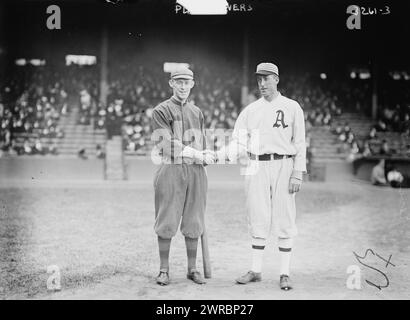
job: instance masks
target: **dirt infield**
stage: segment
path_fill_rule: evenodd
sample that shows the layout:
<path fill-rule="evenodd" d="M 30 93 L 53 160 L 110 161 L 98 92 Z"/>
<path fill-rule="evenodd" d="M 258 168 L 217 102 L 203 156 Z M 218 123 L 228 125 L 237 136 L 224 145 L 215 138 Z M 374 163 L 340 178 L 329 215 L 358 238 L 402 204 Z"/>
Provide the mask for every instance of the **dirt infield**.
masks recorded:
<path fill-rule="evenodd" d="M 157 243 L 153 228 L 153 191 L 150 183 L 136 184 L 125 183 L 109 184 L 67 184 L 43 183 L 32 187 L 21 185 L 0 188 L 0 298 L 9 299 L 263 299 L 407 299 L 410 289 L 410 241 L 409 190 L 395 190 L 388 188 L 376 188 L 362 182 L 324 183 L 306 183 L 297 198 L 299 235 L 295 244 L 292 266 L 295 289 L 289 292 L 282 292 L 278 287 L 278 254 L 273 235 L 266 249 L 262 282 L 244 286 L 235 285 L 233 280 L 250 268 L 250 247 L 244 207 L 244 195 L 241 182 L 215 183 L 211 181 L 208 196 L 207 220 L 213 276 L 205 286 L 196 286 L 185 278 L 186 259 L 183 237 L 179 234 L 173 241 L 171 251 L 171 286 L 159 287 L 153 281 L 158 269 Z M 368 248 L 386 259 L 391 255 L 391 264 L 386 268 L 384 262 L 369 254 L 366 263 L 384 272 L 390 281 L 388 287 L 380 290 L 364 282 L 368 280 L 384 286 L 387 280 L 379 273 L 360 265 L 353 253 L 364 255 Z M 360 266 L 362 273 L 361 290 L 346 289 L 347 267 L 354 264 Z M 47 291 L 47 268 L 51 264 L 60 268 L 62 290 L 58 292 Z M 199 259 L 197 267 L 203 268 Z"/>

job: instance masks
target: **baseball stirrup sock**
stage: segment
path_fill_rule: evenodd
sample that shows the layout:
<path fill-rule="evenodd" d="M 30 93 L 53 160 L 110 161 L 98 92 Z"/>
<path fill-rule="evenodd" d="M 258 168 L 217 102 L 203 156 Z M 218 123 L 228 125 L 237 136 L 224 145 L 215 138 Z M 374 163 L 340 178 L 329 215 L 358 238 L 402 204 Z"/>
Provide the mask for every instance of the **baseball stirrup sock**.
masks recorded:
<path fill-rule="evenodd" d="M 171 241 L 171 239 L 165 239 L 158 237 L 159 252 L 160 258 L 160 270 L 163 271 L 167 271 L 168 273 L 169 267 L 169 256 Z"/>
<path fill-rule="evenodd" d="M 185 237 L 186 248 L 187 252 L 188 266 L 188 272 L 192 272 L 191 271 L 196 269 L 197 248 L 198 246 L 198 238 L 191 238 Z"/>
<path fill-rule="evenodd" d="M 278 240 L 278 244 L 280 257 L 280 275 L 284 274 L 289 275 L 290 273 L 290 265 L 293 242 L 293 239 L 283 239 L 279 238 Z"/>
<path fill-rule="evenodd" d="M 264 250 L 266 243 L 266 239 L 260 238 L 252 238 L 252 267 L 251 269 L 253 272 L 260 273 L 262 268 L 262 265 Z"/>

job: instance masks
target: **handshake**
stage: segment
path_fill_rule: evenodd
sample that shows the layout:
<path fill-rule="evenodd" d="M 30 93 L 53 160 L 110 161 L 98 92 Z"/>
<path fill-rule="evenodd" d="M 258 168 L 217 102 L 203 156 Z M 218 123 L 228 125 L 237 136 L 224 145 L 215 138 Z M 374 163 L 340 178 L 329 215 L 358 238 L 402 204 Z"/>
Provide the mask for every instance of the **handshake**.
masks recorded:
<path fill-rule="evenodd" d="M 207 149 L 202 151 L 197 150 L 194 155 L 195 160 L 199 161 L 207 165 L 214 164 L 218 162 L 222 162 L 227 159 L 225 153 L 220 151 L 217 152 Z"/>

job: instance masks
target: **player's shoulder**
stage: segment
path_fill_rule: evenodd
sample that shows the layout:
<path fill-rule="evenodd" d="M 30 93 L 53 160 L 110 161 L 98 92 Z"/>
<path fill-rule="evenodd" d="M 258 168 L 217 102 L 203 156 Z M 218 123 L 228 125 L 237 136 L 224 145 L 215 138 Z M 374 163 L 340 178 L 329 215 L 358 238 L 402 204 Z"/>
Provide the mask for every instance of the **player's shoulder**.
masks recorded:
<path fill-rule="evenodd" d="M 163 112 L 163 111 L 168 109 L 171 101 L 169 100 L 171 99 L 167 99 L 167 100 L 162 101 L 156 105 L 153 109 L 153 112 Z"/>
<path fill-rule="evenodd" d="M 167 119 L 171 119 L 172 117 L 172 115 L 175 111 L 172 107 L 173 104 L 171 99 L 167 99 L 159 103 L 153 109 L 153 115 L 155 115 L 167 118 Z"/>
<path fill-rule="evenodd" d="M 296 109 L 303 109 L 297 100 L 292 99 L 283 95 L 281 95 L 281 98 L 283 102 L 287 105 L 292 107 Z"/>
<path fill-rule="evenodd" d="M 257 108 L 263 104 L 263 99 L 262 97 L 250 103 L 246 106 L 240 111 L 245 113 L 251 111 L 256 108 Z"/>

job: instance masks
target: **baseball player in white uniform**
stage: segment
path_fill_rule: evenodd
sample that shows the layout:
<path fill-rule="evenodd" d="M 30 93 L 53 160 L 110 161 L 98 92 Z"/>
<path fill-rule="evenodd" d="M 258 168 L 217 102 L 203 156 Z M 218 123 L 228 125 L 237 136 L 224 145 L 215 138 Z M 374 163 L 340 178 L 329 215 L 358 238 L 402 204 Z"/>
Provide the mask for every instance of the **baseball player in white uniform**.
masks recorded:
<path fill-rule="evenodd" d="M 289 277 L 291 256 L 294 238 L 298 233 L 295 221 L 296 216 L 295 195 L 301 188 L 303 172 L 306 172 L 306 156 L 305 127 L 303 110 L 297 102 L 282 95 L 276 88 L 279 81 L 279 74 L 278 67 L 272 63 L 260 63 L 257 67 L 256 76 L 259 89 L 262 97 L 245 107 L 239 115 L 235 124 L 231 143 L 227 148 L 223 148 L 217 152 L 218 162 L 227 159 L 233 162 L 245 153 L 249 158 L 245 180 L 246 203 L 249 227 L 252 238 L 252 265 L 250 271 L 236 280 L 237 284 L 245 284 L 261 280 L 261 273 L 263 256 L 266 240 L 273 228 L 278 237 L 278 244 L 280 256 L 280 288 L 286 291 L 293 288 Z"/>

